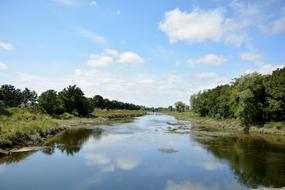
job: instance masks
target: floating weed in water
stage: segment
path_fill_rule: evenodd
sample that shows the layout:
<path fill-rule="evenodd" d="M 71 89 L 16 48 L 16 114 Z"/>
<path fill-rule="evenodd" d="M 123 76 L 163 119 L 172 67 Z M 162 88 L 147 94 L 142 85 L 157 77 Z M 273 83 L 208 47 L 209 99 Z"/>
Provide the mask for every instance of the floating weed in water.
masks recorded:
<path fill-rule="evenodd" d="M 158 150 L 163 153 L 175 153 L 179 151 L 173 148 L 162 148 Z"/>

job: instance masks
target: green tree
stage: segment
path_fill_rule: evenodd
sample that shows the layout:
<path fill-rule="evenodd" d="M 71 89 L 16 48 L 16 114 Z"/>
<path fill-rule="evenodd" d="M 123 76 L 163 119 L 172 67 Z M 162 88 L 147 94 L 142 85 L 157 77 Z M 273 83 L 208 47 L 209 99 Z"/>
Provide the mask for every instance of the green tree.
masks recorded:
<path fill-rule="evenodd" d="M 16 89 L 14 86 L 10 85 L 2 85 L 0 88 L 0 100 L 3 101 L 6 107 L 15 107 L 21 104 L 22 102 L 22 96 L 21 91 L 20 89 Z"/>
<path fill-rule="evenodd" d="M 93 103 L 93 102 L 91 98 L 82 97 L 80 102 L 79 103 L 77 107 L 77 111 L 79 116 L 84 116 L 82 117 L 88 116 L 91 112 L 92 114 L 93 108 L 94 110 Z"/>
<path fill-rule="evenodd" d="M 39 106 L 45 110 L 48 114 L 57 114 L 61 112 L 59 99 L 58 98 L 57 92 L 54 90 L 48 90 L 44 92 L 39 96 L 38 101 Z"/>
<path fill-rule="evenodd" d="M 34 91 L 28 90 L 30 89 L 26 88 L 22 91 L 22 103 L 26 104 L 31 103 L 32 105 L 35 104 L 35 103 L 37 99 L 37 93 Z"/>
<path fill-rule="evenodd" d="M 261 75 L 256 73 L 252 73 L 254 74 L 249 74 L 241 77 L 234 82 L 235 87 L 238 91 L 236 95 L 236 113 L 235 111 L 236 116 L 240 119 L 243 124 L 247 126 L 251 124 L 260 124 L 264 122 L 264 112 L 263 112 L 265 100 L 265 88 L 263 84 L 264 78 L 265 77 Z"/>
<path fill-rule="evenodd" d="M 186 105 L 181 101 L 179 101 L 175 103 L 175 107 L 178 112 L 184 112 L 186 107 Z"/>
<path fill-rule="evenodd" d="M 95 95 L 93 98 L 93 103 L 95 108 L 103 108 L 104 106 L 104 101 L 103 97 L 99 95 Z"/>
<path fill-rule="evenodd" d="M 84 96 L 84 94 L 80 88 L 75 85 L 71 86 L 67 86 L 69 87 L 65 88 L 60 92 L 59 93 L 59 98 L 63 106 L 65 112 L 78 114 L 77 113 L 77 111 L 78 107 L 82 100 Z"/>
<path fill-rule="evenodd" d="M 266 90 L 267 95 L 266 102 L 267 106 L 265 109 L 266 115 L 269 120 L 285 120 L 285 66 L 284 68 L 273 71 L 272 75 L 268 76 L 265 81 L 264 83 Z"/>
<path fill-rule="evenodd" d="M 71 86 L 67 86 L 69 87 L 63 89 L 60 93 L 59 91 L 59 98 L 64 108 L 64 112 L 65 111 L 69 113 L 81 116 L 86 116 L 93 111 L 93 105 L 91 99 L 86 99 L 88 98 L 84 97 L 84 94 L 80 88 L 75 85 Z"/>

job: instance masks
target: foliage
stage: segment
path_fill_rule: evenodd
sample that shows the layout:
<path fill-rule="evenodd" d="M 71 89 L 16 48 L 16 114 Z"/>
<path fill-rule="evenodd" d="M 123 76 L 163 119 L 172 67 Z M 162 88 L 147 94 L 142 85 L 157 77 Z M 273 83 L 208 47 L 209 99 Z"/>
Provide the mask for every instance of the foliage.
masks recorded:
<path fill-rule="evenodd" d="M 22 96 L 21 91 L 20 89 L 16 89 L 14 86 L 10 85 L 2 85 L 0 89 L 0 101 L 1 99 L 4 103 L 6 107 L 15 107 L 21 104 L 22 102 Z"/>
<path fill-rule="evenodd" d="M 184 112 L 186 109 L 186 105 L 181 101 L 179 101 L 175 103 L 175 107 L 178 112 Z"/>
<path fill-rule="evenodd" d="M 255 73 L 245 75 L 236 79 L 230 84 L 218 86 L 216 88 L 200 92 L 191 96 L 190 100 L 192 112 L 193 111 L 201 116 L 206 116 L 214 118 L 228 119 L 227 118 L 239 119 L 245 126 L 259 124 L 263 124 L 270 121 L 280 121 L 285 120 L 285 68 L 275 70 L 271 75 L 263 75 Z"/>
<path fill-rule="evenodd" d="M 44 92 L 39 96 L 38 101 L 39 106 L 43 108 L 48 114 L 57 114 L 61 113 L 62 108 L 61 110 L 60 104 L 57 93 L 55 90 L 48 90 Z"/>
<path fill-rule="evenodd" d="M 104 98 L 102 96 L 98 95 L 97 95 L 93 97 L 93 104 L 95 108 L 103 108 L 104 106 Z"/>
<path fill-rule="evenodd" d="M 5 84 L 0 87 L 0 100 L 4 106 L 5 107 L 16 107 L 20 105 L 20 104 L 24 104 L 25 105 L 30 104 L 34 105 L 36 103 L 37 97 L 37 93 L 34 91 L 32 91 L 27 88 L 25 88 L 22 92 L 20 89 L 16 89 L 13 85 L 9 85 Z"/>
<path fill-rule="evenodd" d="M 32 105 L 35 104 L 35 103 L 37 99 L 37 93 L 34 91 L 32 91 L 27 88 L 25 88 L 22 92 L 22 102 L 25 104 L 31 103 Z"/>

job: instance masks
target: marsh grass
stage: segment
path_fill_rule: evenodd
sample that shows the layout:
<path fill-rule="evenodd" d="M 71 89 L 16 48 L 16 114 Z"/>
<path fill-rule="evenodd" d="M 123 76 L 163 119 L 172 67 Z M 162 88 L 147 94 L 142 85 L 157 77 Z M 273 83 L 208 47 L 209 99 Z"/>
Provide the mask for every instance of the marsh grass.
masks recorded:
<path fill-rule="evenodd" d="M 24 146 L 29 145 L 26 143 L 36 144 L 42 141 L 48 137 L 53 135 L 65 129 L 72 127 L 81 127 L 95 125 L 107 125 L 117 123 L 123 123 L 133 121 L 134 117 L 139 116 L 146 114 L 146 112 L 139 110 L 95 110 L 89 117 L 85 118 L 81 117 L 77 117 L 71 114 L 65 113 L 59 116 L 51 116 L 37 109 L 33 108 L 11 108 L 0 111 L 0 148 L 10 148 L 16 145 L 20 147 L 21 145 Z"/>
<path fill-rule="evenodd" d="M 47 130 L 53 128 L 58 127 L 58 123 L 54 121 L 52 117 L 48 116 L 49 115 L 34 110 L 30 108 L 12 108 L 5 110 L 5 114 L 0 114 L 0 137 L 10 135 L 16 133 L 16 132 L 21 133 L 32 133 L 36 131 L 37 130 Z"/>
<path fill-rule="evenodd" d="M 166 111 L 163 112 L 163 113 L 174 116 L 176 118 L 180 120 L 191 121 L 199 125 L 194 125 L 197 127 L 201 126 L 205 127 L 206 126 L 210 128 L 212 127 L 215 128 L 219 128 L 227 130 L 227 129 L 232 130 L 243 131 L 243 128 L 241 122 L 237 119 L 216 119 L 208 117 L 202 117 L 190 111 L 186 112 Z M 250 132 L 257 133 L 272 134 L 285 135 L 285 122 L 283 121 L 281 122 L 270 122 L 266 123 L 263 125 L 255 126 L 251 126 L 250 128 Z"/>

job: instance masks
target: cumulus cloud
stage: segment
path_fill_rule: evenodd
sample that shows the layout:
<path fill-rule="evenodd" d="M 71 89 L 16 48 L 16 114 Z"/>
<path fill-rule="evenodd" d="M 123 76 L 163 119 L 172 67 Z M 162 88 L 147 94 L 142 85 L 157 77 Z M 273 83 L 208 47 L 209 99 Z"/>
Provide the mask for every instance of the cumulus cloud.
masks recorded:
<path fill-rule="evenodd" d="M 118 64 L 119 63 L 127 64 L 129 63 L 140 64 L 144 63 L 144 59 L 142 57 L 135 53 L 130 51 L 125 51 L 127 52 L 123 52 L 119 54 Z"/>
<path fill-rule="evenodd" d="M 4 70 L 8 68 L 9 67 L 5 64 L 1 62 L 0 63 L 0 70 Z"/>
<path fill-rule="evenodd" d="M 202 65 L 221 65 L 227 60 L 222 56 L 221 56 L 213 54 L 209 54 L 207 55 L 206 55 L 202 57 L 195 59 L 190 59 L 186 62 L 191 66 Z"/>
<path fill-rule="evenodd" d="M 100 54 L 94 54 L 90 55 L 88 61 L 88 65 L 92 67 L 104 67 L 109 66 L 113 64 L 141 64 L 145 62 L 143 58 L 141 56 L 134 52 L 130 51 L 120 52 L 114 49 L 106 49 Z"/>
<path fill-rule="evenodd" d="M 12 44 L 8 43 L 9 42 L 0 41 L 0 49 L 3 49 L 8 51 L 13 49 L 13 48 Z"/>
<path fill-rule="evenodd" d="M 285 64 L 274 65 L 272 64 L 260 64 L 256 69 L 252 69 L 248 70 L 245 72 L 246 74 L 256 72 L 262 74 L 272 74 L 273 71 L 279 68 L 281 68 L 285 67 Z"/>
<path fill-rule="evenodd" d="M 94 55 L 90 55 L 88 61 L 88 65 L 92 67 L 104 67 L 112 65 L 114 61 L 113 57 L 112 57 L 105 55 L 99 55 L 101 54 L 97 55 L 96 54 Z"/>
<path fill-rule="evenodd" d="M 79 32 L 81 36 L 94 42 L 100 44 L 105 44 L 107 40 L 106 41 L 105 37 L 99 35 L 90 30 L 86 29 L 83 29 L 83 28 L 79 30 Z"/>
<path fill-rule="evenodd" d="M 206 11 L 195 9 L 191 12 L 182 11 L 178 8 L 167 12 L 166 11 L 164 19 L 159 25 L 160 30 L 166 33 L 168 36 L 170 43 L 174 43 L 178 41 L 197 42 L 201 42 L 206 40 L 210 40 L 217 41 L 221 38 L 223 32 L 221 26 L 224 19 L 222 11 L 219 9 L 217 9 Z"/>
<path fill-rule="evenodd" d="M 285 11 L 281 9 L 274 15 L 270 17 L 270 2 L 257 3 L 251 2 L 242 2 L 237 0 L 233 0 L 227 7 L 204 10 L 203 9 L 195 8 L 189 11 L 182 11 L 177 8 L 169 11 L 165 13 L 164 18 L 159 24 L 159 27 L 161 31 L 167 34 L 170 43 L 174 43 L 180 41 L 192 43 L 197 42 L 211 41 L 218 42 L 223 40 L 225 44 L 231 44 L 239 47 L 248 40 L 248 29 L 253 28 L 265 32 L 273 34 L 278 33 L 285 32 Z"/>
<path fill-rule="evenodd" d="M 240 54 L 240 58 L 244 61 L 252 62 L 256 62 L 260 61 L 261 57 L 258 53 L 250 52 L 244 52 Z"/>

